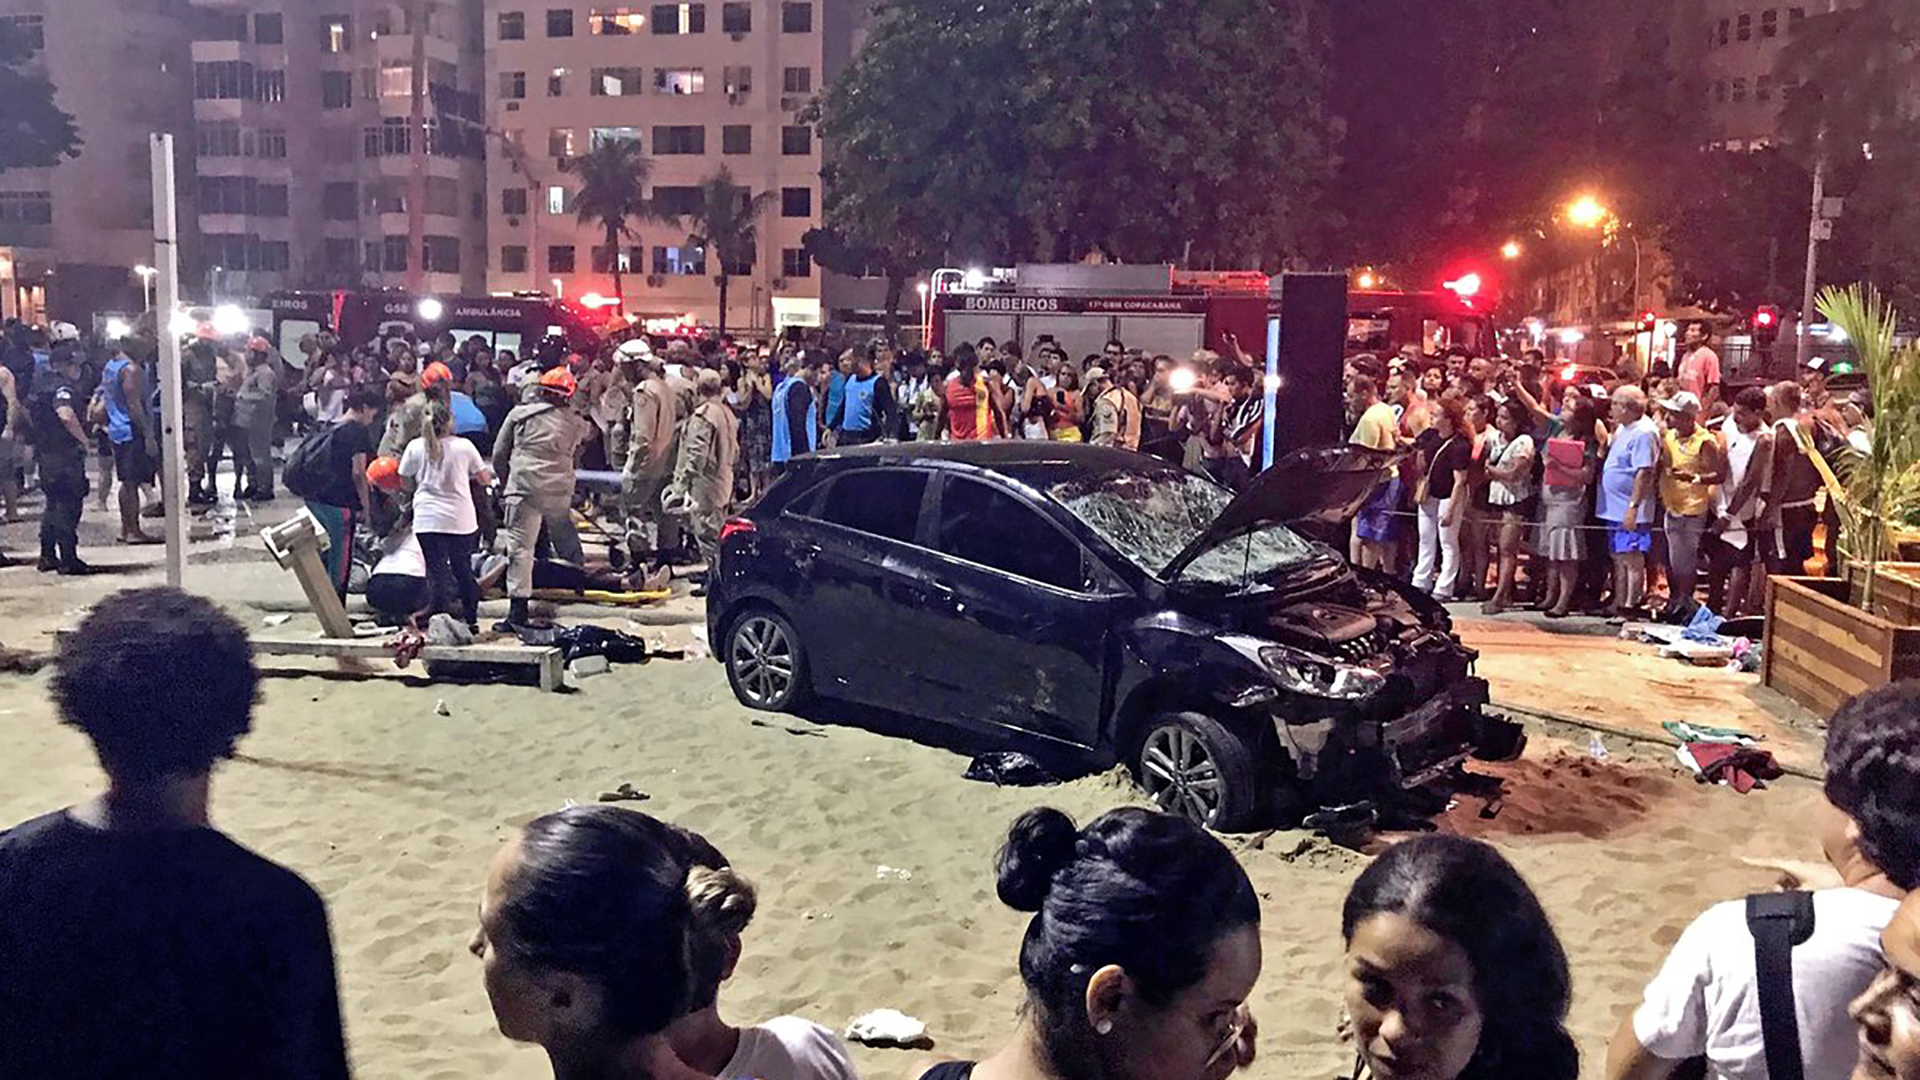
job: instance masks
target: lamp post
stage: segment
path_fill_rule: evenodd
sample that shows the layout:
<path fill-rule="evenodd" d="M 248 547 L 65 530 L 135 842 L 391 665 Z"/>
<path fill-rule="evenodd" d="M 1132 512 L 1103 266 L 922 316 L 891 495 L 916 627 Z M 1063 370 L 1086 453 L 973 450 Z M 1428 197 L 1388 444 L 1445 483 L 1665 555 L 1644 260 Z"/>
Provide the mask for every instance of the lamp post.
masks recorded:
<path fill-rule="evenodd" d="M 145 311 L 152 311 L 153 297 L 154 278 L 157 273 L 157 268 L 146 265 L 138 265 L 133 268 L 133 272 L 143 280 L 143 299 Z"/>

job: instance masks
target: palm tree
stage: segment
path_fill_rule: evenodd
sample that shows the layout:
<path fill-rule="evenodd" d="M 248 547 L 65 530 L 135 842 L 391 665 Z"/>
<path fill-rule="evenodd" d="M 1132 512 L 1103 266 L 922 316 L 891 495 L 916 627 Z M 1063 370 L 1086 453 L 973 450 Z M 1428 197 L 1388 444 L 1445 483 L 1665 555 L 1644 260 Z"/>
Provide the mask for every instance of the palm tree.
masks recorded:
<path fill-rule="evenodd" d="M 581 185 L 573 201 L 577 219 L 582 225 L 598 225 L 604 232 L 618 308 L 624 314 L 624 287 L 619 255 L 621 238 L 631 235 L 627 222 L 633 219 L 657 219 L 647 193 L 652 164 L 636 140 L 619 139 L 598 142 L 582 155 L 565 160 L 561 169 L 580 177 Z"/>
<path fill-rule="evenodd" d="M 757 221 L 772 203 L 774 196 L 770 191 L 755 195 L 735 182 L 729 169 L 723 165 L 717 173 L 702 182 L 694 212 L 688 215 L 691 231 L 688 245 L 701 249 L 716 262 L 715 281 L 719 290 L 719 330 L 723 335 L 727 329 L 728 295 L 732 268 L 750 261 L 757 245 Z"/>

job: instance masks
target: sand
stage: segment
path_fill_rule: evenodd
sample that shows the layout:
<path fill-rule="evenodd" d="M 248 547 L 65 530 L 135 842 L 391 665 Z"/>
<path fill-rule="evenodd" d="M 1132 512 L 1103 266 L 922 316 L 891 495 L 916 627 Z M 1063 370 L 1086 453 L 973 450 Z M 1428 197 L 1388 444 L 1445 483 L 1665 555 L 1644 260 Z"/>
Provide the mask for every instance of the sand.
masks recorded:
<path fill-rule="evenodd" d="M 693 659 L 620 667 L 564 696 L 515 687 L 421 686 L 398 679 L 271 678 L 252 733 L 215 780 L 214 817 L 240 840 L 303 873 L 324 894 L 332 918 L 352 1060 L 359 1077 L 535 1079 L 549 1075 L 540 1052 L 510 1045 L 494 1030 L 476 962 L 466 951 L 486 860 L 517 825 L 538 814 L 628 783 L 652 796 L 639 807 L 702 831 L 762 888 L 761 912 L 721 1004 L 735 1021 L 796 1012 L 837 1028 L 866 1010 L 893 1006 L 927 1021 L 941 1054 L 989 1053 L 1011 1028 L 1022 997 L 1014 965 L 1023 919 L 994 900 L 991 859 L 1008 823 L 1023 809 L 1046 802 L 1083 817 L 1138 798 L 1127 785 L 1099 776 L 1048 789 L 998 789 L 960 779 L 968 759 L 955 751 L 840 725 L 852 712 L 826 707 L 809 723 L 751 713 L 733 702 L 717 663 Z M 1769 874 L 1740 863 L 1742 855 L 1820 859 L 1806 822 L 1820 794 L 1812 783 L 1791 779 L 1745 797 L 1678 775 L 1667 751 L 1608 739 L 1612 757 L 1594 762 L 1580 736 L 1536 738 L 1522 761 L 1494 768 L 1510 786 L 1498 817 L 1482 819 L 1480 799 L 1462 798 L 1440 826 L 1498 843 L 1539 891 L 1572 957 L 1576 995 L 1571 1025 L 1594 1077 L 1607 1039 L 1680 929 L 1707 904 L 1769 885 Z M 1232 840 L 1262 896 L 1266 967 L 1253 1003 L 1263 1034 L 1252 1080 L 1332 1076 L 1352 1060 L 1333 1035 L 1341 977 L 1339 902 L 1368 857 L 1300 832 Z M 1671 703 L 1650 681 L 1670 677 L 1712 709 L 1750 705 L 1754 680 L 1706 683 L 1685 668 L 1598 664 L 1508 630 L 1479 628 L 1495 693 L 1649 724 Z M 0 821 L 9 823 L 76 801 L 99 783 L 85 742 L 53 720 L 44 676 L 0 676 Z M 140 563 L 118 578 L 55 582 L 28 569 L 0 570 L 0 642 L 35 647 L 90 600 L 121 585 L 154 580 L 156 551 L 86 553 Z M 189 584 L 212 593 L 257 627 L 264 612 L 295 607 L 293 583 L 250 547 L 202 544 Z M 896 1077 L 911 1058 L 905 1052 L 856 1049 L 856 1062 L 869 1077 Z M 645 620 L 668 624 L 698 612 L 679 601 Z M 651 630 L 690 644 L 687 626 Z"/>

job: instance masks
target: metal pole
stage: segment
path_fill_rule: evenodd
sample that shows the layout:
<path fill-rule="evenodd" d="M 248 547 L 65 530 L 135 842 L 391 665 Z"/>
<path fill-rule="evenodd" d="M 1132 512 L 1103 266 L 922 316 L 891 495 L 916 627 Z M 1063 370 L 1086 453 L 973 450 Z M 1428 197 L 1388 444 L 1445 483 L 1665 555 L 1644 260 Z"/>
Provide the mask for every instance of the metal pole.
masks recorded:
<path fill-rule="evenodd" d="M 162 498 L 164 521 L 166 581 L 171 587 L 182 587 L 186 540 L 186 519 L 184 497 L 183 413 L 180 340 L 171 327 L 171 316 L 179 304 L 174 144 L 172 134 L 158 132 L 150 137 L 154 228 L 154 259 L 161 309 L 155 320 L 160 354 Z"/>
<path fill-rule="evenodd" d="M 1825 157 L 1823 152 L 1816 160 L 1813 176 L 1809 234 L 1802 304 L 1797 322 L 1797 371 L 1805 369 L 1811 360 L 1812 342 L 1808 327 L 1815 314 L 1819 247 L 1823 226 Z"/>
<path fill-rule="evenodd" d="M 410 83 L 409 142 L 409 167 L 407 187 L 408 235 L 408 253 L 406 279 L 408 290 L 417 295 L 423 290 L 425 267 L 424 244 L 427 159 L 426 146 L 426 22 L 429 14 L 427 0 L 414 0 L 409 7 L 412 39 Z"/>

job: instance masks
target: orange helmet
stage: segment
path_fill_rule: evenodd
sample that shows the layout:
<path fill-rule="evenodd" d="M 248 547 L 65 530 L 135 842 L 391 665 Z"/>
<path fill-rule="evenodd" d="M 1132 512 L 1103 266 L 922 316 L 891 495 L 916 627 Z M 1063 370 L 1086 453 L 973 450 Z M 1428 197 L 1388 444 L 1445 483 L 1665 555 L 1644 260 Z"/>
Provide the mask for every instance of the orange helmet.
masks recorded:
<path fill-rule="evenodd" d="M 420 377 L 420 384 L 423 389 L 429 388 L 453 381 L 453 374 L 451 370 L 445 363 L 435 362 L 426 366 Z"/>
<path fill-rule="evenodd" d="M 541 374 L 537 383 L 542 389 L 560 396 L 569 398 L 573 396 L 577 389 L 577 379 L 567 367 L 560 366 L 549 369 Z"/>
<path fill-rule="evenodd" d="M 262 336 L 255 335 L 251 337 L 247 345 L 248 351 L 272 353 L 273 347 L 270 341 Z"/>
<path fill-rule="evenodd" d="M 366 474 L 368 482 L 375 488 L 388 492 L 397 492 L 401 486 L 399 463 L 396 458 L 388 456 L 374 459 L 367 467 Z"/>

